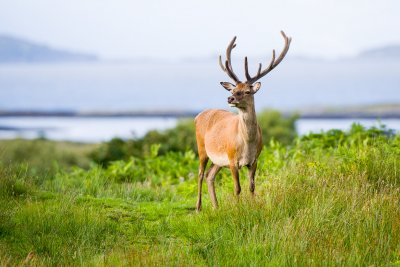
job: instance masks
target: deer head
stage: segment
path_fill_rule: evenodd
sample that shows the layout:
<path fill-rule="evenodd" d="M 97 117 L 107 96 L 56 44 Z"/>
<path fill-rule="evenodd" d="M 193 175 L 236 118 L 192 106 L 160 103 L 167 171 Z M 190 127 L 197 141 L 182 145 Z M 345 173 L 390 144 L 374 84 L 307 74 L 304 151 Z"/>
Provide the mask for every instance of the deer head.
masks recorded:
<path fill-rule="evenodd" d="M 272 58 L 267 68 L 262 71 L 262 65 L 263 64 L 259 63 L 259 67 L 257 73 L 254 77 L 250 76 L 248 69 L 248 61 L 246 56 L 244 61 L 246 81 L 244 82 L 240 81 L 236 74 L 234 73 L 231 62 L 231 53 L 232 49 L 236 47 L 235 40 L 236 42 L 236 35 L 229 44 L 226 51 L 226 60 L 224 65 L 222 62 L 222 58 L 220 54 L 219 58 L 219 62 L 220 66 L 225 73 L 236 83 L 234 84 L 227 82 L 221 82 L 221 84 L 224 88 L 233 94 L 228 98 L 228 105 L 242 109 L 243 109 L 250 105 L 254 105 L 254 94 L 261 88 L 261 83 L 256 81 L 263 77 L 276 67 L 281 62 L 288 52 L 291 41 L 291 38 L 286 36 L 282 30 L 281 33 L 284 39 L 285 43 L 284 47 L 278 58 L 275 58 L 275 50 L 272 51 Z"/>

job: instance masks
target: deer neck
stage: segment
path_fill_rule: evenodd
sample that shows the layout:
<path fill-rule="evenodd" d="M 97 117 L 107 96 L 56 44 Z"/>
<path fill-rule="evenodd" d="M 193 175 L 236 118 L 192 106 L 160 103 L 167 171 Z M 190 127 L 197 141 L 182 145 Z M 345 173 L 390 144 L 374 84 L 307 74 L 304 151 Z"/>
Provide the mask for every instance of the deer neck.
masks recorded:
<path fill-rule="evenodd" d="M 254 103 L 253 99 L 246 108 L 239 109 L 238 115 L 239 117 L 239 123 L 238 127 L 239 133 L 244 140 L 249 142 L 257 140 L 256 139 L 258 129 L 258 125 L 256 115 Z"/>

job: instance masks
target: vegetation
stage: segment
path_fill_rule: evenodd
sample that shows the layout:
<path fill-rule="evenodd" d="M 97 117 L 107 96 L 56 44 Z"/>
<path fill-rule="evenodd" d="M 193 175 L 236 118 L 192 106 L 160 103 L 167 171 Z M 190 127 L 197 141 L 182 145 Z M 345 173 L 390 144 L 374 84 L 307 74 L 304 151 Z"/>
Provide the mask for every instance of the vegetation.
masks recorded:
<path fill-rule="evenodd" d="M 275 140 L 283 145 L 288 145 L 292 143 L 296 136 L 296 132 L 295 123 L 298 117 L 297 115 L 292 115 L 288 117 L 284 117 L 280 112 L 273 110 L 266 110 L 257 115 L 258 122 L 262 130 L 264 146 L 268 146 L 270 144 L 271 140 Z"/>
<path fill-rule="evenodd" d="M 200 266 L 285 266 L 302 265 L 307 266 L 336 265 L 355 266 L 400 265 L 400 136 L 384 129 L 365 129 L 357 124 L 348 132 L 333 130 L 325 133 L 313 134 L 298 138 L 287 147 L 273 139 L 261 154 L 256 182 L 256 194 L 253 198 L 246 189 L 237 200 L 233 194 L 233 183 L 228 171 L 224 170 L 217 177 L 217 192 L 221 208 L 212 210 L 205 185 L 204 190 L 203 212 L 194 212 L 197 186 L 197 161 L 194 151 L 161 153 L 162 145 L 150 145 L 147 156 L 115 161 L 103 167 L 93 164 L 89 166 L 59 168 L 49 175 L 30 170 L 41 165 L 32 160 L 26 160 L 14 155 L 10 164 L 10 155 L 1 153 L 0 176 L 0 266 L 8 266 L 28 264 L 32 266 L 55 265 L 122 266 L 126 265 L 173 266 L 195 265 Z M 44 145 L 39 145 L 30 153 L 41 155 L 43 161 L 62 160 Z M 243 169 L 241 179 L 244 188 L 249 186 Z M 77 153 L 75 158 L 79 163 L 83 154 Z M 26 147 L 30 142 L 17 140 Z"/>
<path fill-rule="evenodd" d="M 147 157 L 151 152 L 151 144 L 160 144 L 158 155 L 165 155 L 169 152 L 183 152 L 191 150 L 197 153 L 195 134 L 194 120 L 186 120 L 180 121 L 176 127 L 163 131 L 150 131 L 144 137 L 125 141 L 119 138 L 112 139 L 111 141 L 105 143 L 96 150 L 92 152 L 90 156 L 94 162 L 106 165 L 112 161 L 123 159 L 128 160 L 131 156 L 142 158 Z M 258 115 L 259 124 L 262 129 L 264 143 L 267 147 L 272 139 L 279 142 L 284 145 L 290 144 L 296 136 L 295 122 L 297 118 L 296 114 L 287 118 L 277 111 L 269 110 L 265 110 Z"/>
<path fill-rule="evenodd" d="M 194 123 L 193 120 L 183 120 L 178 122 L 177 127 L 161 131 L 153 130 L 148 132 L 144 137 L 135 139 L 126 140 L 126 141 L 119 138 L 115 138 L 103 144 L 96 150 L 90 154 L 91 159 L 96 162 L 105 165 L 113 161 L 122 159 L 127 160 L 131 157 L 144 158 L 151 154 L 151 148 L 152 144 L 160 144 L 158 155 L 164 155 L 170 152 L 184 152 L 188 150 L 196 151 L 196 144 Z"/>
<path fill-rule="evenodd" d="M 28 170 L 33 174 L 42 175 L 52 175 L 60 169 L 67 169 L 76 166 L 84 168 L 88 168 L 91 161 L 88 156 L 98 145 L 90 144 L 85 144 L 66 142 L 56 142 L 43 139 L 28 140 L 18 139 L 13 140 L 0 140 L 0 160 L 3 165 L 7 166 L 16 166 L 25 165 L 29 166 Z"/>

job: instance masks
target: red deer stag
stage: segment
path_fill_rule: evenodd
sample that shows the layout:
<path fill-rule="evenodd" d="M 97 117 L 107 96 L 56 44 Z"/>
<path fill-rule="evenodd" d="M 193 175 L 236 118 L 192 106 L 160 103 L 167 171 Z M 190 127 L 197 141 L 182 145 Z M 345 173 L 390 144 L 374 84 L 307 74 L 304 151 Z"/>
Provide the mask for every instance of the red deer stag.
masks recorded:
<path fill-rule="evenodd" d="M 255 189 L 254 178 L 257 166 L 257 160 L 262 149 L 262 137 L 261 130 L 257 122 L 254 101 L 254 94 L 261 88 L 261 83 L 256 81 L 263 77 L 276 67 L 283 59 L 287 53 L 292 39 L 287 37 L 283 31 L 281 31 L 285 44 L 284 48 L 277 59 L 275 56 L 275 49 L 272 53 L 272 60 L 266 69 L 262 70 L 262 65 L 260 64 L 256 75 L 252 78 L 249 74 L 247 56 L 244 61 L 246 81 L 242 83 L 233 70 L 231 63 L 231 52 L 235 45 L 236 36 L 229 44 L 226 51 L 226 59 L 225 64 L 222 63 L 221 56 L 219 56 L 219 63 L 222 69 L 235 83 L 221 82 L 221 85 L 232 94 L 228 99 L 228 105 L 238 108 L 238 115 L 224 110 L 214 109 L 205 110 L 196 116 L 195 120 L 197 144 L 199 157 L 198 198 L 196 207 L 197 211 L 201 211 L 202 184 L 208 159 L 213 161 L 206 175 L 206 180 L 213 208 L 217 208 L 218 204 L 215 192 L 214 181 L 216 175 L 222 167 L 229 167 L 233 177 L 236 196 L 240 194 L 241 190 L 239 178 L 239 169 L 244 166 L 248 167 L 250 183 L 250 191 L 253 195 Z"/>

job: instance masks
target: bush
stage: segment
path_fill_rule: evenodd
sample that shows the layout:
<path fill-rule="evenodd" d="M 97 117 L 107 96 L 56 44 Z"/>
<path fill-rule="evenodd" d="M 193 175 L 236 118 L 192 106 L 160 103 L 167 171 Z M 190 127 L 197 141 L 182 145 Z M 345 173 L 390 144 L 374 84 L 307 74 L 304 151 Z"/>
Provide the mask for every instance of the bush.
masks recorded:
<path fill-rule="evenodd" d="M 283 116 L 280 112 L 272 110 L 265 110 L 257 115 L 258 122 L 262 130 L 263 140 L 264 145 L 268 146 L 272 139 L 284 145 L 290 144 L 295 138 L 297 136 L 295 124 L 298 117 L 297 115 L 292 115 L 288 117 Z"/>
<path fill-rule="evenodd" d="M 132 156 L 140 158 L 144 158 L 151 153 L 150 149 L 153 144 L 160 144 L 158 155 L 165 155 L 169 152 L 184 152 L 192 149 L 197 155 L 197 147 L 196 142 L 194 120 L 183 120 L 179 121 L 176 127 L 163 131 L 154 130 L 147 133 L 144 137 L 130 140 L 124 140 L 117 138 L 102 144 L 99 148 L 92 152 L 90 156 L 95 162 L 106 165 L 112 161 L 121 160 L 127 160 Z M 273 139 L 285 145 L 290 144 L 296 136 L 295 123 L 297 116 L 285 117 L 277 111 L 265 110 L 258 115 L 259 124 L 262 129 L 264 145 L 268 145 L 272 139 Z"/>

